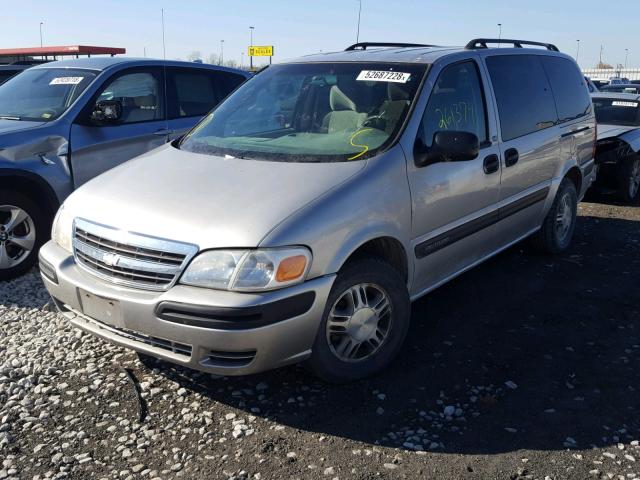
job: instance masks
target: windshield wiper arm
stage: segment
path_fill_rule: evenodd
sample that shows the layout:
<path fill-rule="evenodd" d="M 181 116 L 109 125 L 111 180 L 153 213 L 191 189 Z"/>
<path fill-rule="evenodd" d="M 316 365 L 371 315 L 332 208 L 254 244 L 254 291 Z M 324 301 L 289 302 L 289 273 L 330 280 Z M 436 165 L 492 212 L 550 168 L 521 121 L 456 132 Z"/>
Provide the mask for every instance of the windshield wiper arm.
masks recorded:
<path fill-rule="evenodd" d="M 0 114 L 0 119 L 9 120 L 13 120 L 17 121 L 21 120 L 21 117 L 9 115 Z"/>

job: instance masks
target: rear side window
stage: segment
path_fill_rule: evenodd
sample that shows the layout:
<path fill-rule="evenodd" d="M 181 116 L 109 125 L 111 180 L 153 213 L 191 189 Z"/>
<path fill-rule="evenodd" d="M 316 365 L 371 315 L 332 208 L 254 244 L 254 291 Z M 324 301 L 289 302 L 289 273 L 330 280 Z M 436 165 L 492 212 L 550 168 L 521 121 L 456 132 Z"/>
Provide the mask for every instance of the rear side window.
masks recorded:
<path fill-rule="evenodd" d="M 489 57 L 486 61 L 492 82 L 498 107 L 503 141 L 508 141 L 555 125 L 558 119 L 553 95 L 545 72 L 538 56 L 530 55 L 506 55 Z"/>
<path fill-rule="evenodd" d="M 242 76 L 229 73 L 209 70 L 183 69 L 170 69 L 168 76 L 171 109 L 168 117 L 172 119 L 186 117 L 203 116 L 219 103 L 222 99 L 244 80 Z"/>
<path fill-rule="evenodd" d="M 591 101 L 587 91 L 584 78 L 576 66 L 570 61 L 563 58 L 548 56 L 542 56 L 540 59 L 546 72 L 550 82 L 556 103 L 558 115 L 560 122 L 564 122 L 576 119 L 591 113 Z"/>

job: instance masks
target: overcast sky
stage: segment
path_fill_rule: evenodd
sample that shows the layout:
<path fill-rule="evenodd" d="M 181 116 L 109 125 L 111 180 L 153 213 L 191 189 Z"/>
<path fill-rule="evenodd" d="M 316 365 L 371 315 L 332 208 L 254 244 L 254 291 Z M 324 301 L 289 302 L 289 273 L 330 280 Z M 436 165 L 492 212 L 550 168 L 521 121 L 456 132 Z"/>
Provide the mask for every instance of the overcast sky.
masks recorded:
<path fill-rule="evenodd" d="M 17 5 L 15 1 L 0 0 L 4 7 L 0 48 L 40 46 L 39 25 L 43 21 L 44 45 L 66 45 L 81 44 L 125 47 L 129 56 L 141 56 L 162 57 L 161 34 L 161 7 L 165 13 L 167 58 L 187 58 L 192 51 L 199 51 L 205 59 L 212 53 L 220 54 L 220 41 L 224 39 L 224 57 L 239 60 L 250 42 L 249 26 L 254 26 L 254 45 L 275 45 L 275 61 L 315 52 L 340 50 L 355 42 L 359 1 L 355 0 L 208 0 L 149 1 L 135 0 L 109 0 L 102 2 L 79 0 L 21 0 Z M 462 45 L 475 36 L 498 36 L 498 23 L 502 23 L 502 38 L 521 38 L 552 42 L 565 52 L 575 56 L 580 38 L 579 64 L 583 67 L 593 67 L 598 61 L 600 46 L 604 46 L 603 60 L 614 65 L 625 62 L 625 48 L 629 49 L 629 66 L 640 66 L 640 33 L 637 0 L 617 0 L 610 9 L 603 0 L 540 0 L 529 2 L 494 0 L 362 0 L 360 41 L 393 41 L 450 45 Z"/>

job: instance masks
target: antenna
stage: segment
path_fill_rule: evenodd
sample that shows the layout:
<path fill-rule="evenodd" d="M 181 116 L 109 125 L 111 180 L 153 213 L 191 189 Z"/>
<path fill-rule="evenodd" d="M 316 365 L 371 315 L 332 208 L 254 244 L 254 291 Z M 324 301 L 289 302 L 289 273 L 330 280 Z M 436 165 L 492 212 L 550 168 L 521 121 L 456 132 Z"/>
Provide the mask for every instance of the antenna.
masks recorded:
<path fill-rule="evenodd" d="M 164 14 L 164 9 L 161 9 L 162 32 L 162 36 L 163 54 L 163 60 L 166 60 L 166 54 L 165 37 L 165 33 Z"/>

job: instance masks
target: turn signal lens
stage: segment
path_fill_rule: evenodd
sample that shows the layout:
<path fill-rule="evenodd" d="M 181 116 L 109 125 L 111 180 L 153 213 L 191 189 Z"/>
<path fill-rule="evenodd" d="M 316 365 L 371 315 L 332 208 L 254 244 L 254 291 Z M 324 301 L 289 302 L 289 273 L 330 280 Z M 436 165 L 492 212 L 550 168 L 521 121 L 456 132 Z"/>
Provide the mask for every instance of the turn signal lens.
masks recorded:
<path fill-rule="evenodd" d="M 297 279 L 303 275 L 305 271 L 307 263 L 307 258 L 302 255 L 298 255 L 286 258 L 280 262 L 276 275 L 276 281 L 281 282 L 286 282 Z"/>

